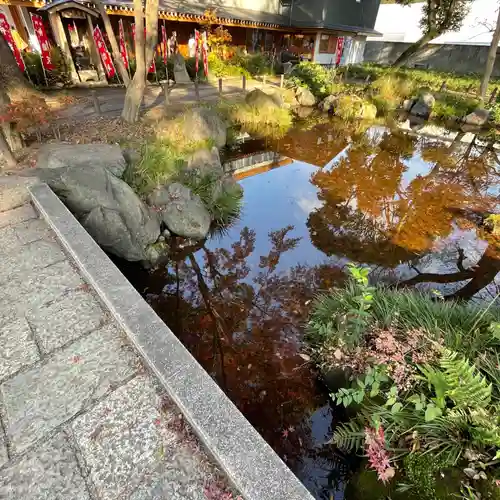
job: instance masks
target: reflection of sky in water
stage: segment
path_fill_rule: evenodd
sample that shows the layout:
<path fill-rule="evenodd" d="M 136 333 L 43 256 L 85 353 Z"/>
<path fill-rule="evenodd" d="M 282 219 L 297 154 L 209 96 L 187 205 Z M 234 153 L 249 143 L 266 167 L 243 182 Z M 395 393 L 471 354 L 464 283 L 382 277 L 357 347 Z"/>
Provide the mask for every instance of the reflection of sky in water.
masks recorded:
<path fill-rule="evenodd" d="M 310 213 L 321 207 L 323 203 L 317 198 L 318 191 L 310 181 L 311 175 L 318 171 L 318 167 L 299 161 L 244 179 L 240 181 L 245 191 L 242 218 L 223 237 L 212 240 L 208 245 L 212 248 L 220 247 L 229 248 L 234 241 L 238 240 L 241 229 L 247 226 L 256 232 L 255 252 L 247 259 L 254 275 L 258 272 L 259 257 L 267 255 L 271 247 L 268 232 L 280 230 L 289 225 L 293 225 L 294 229 L 287 234 L 287 238 L 302 238 L 296 248 L 283 253 L 277 271 L 285 271 L 298 264 L 312 266 L 327 262 L 339 264 L 346 262 L 343 257 L 327 257 L 311 243 L 309 230 L 306 224 Z M 422 257 L 417 264 L 420 271 L 444 274 L 457 271 L 457 248 L 463 249 L 467 258 L 463 264 L 470 266 L 477 262 L 486 248 L 486 242 L 477 239 L 475 230 L 464 231 L 455 227 L 452 233 L 444 238 L 435 238 L 433 253 Z M 435 164 L 422 159 L 422 138 L 413 150 L 413 156 L 409 159 L 399 158 L 405 166 L 400 185 L 403 192 L 407 189 L 412 180 L 419 176 L 427 176 Z M 392 279 L 406 279 L 416 274 L 408 263 L 401 263 L 392 275 Z M 368 136 L 376 143 L 382 139 L 386 129 L 379 127 L 373 127 L 367 131 Z M 351 146 L 347 147 L 329 161 L 324 170 L 334 169 L 338 161 L 346 156 Z M 446 294 L 460 287 L 461 283 L 453 283 L 440 288 Z M 491 195 L 498 192 L 498 185 L 490 186 L 487 193 Z M 353 210 L 358 205 L 354 197 L 349 204 Z M 444 145 L 438 141 L 431 141 L 438 147 Z M 384 271 L 378 268 L 377 273 L 382 272 L 381 277 Z M 464 150 L 468 144 L 462 144 Z"/>
<path fill-rule="evenodd" d="M 248 262 L 254 269 L 258 266 L 260 255 L 267 255 L 271 247 L 268 236 L 269 232 L 279 230 L 289 225 L 295 226 L 294 230 L 289 232 L 287 236 L 293 238 L 302 237 L 300 242 L 295 249 L 283 253 L 280 261 L 279 270 L 285 270 L 298 264 L 316 265 L 326 261 L 325 255 L 314 247 L 310 240 L 306 222 L 310 212 L 322 204 L 317 197 L 317 189 L 310 181 L 311 176 L 318 168 L 302 162 L 295 161 L 291 164 L 245 179 L 240 182 L 244 189 L 243 211 L 240 221 L 236 224 L 222 238 L 211 240 L 209 246 L 213 248 L 220 247 L 229 248 L 232 243 L 239 238 L 240 231 L 246 226 L 256 231 L 255 253 L 249 257 Z"/>

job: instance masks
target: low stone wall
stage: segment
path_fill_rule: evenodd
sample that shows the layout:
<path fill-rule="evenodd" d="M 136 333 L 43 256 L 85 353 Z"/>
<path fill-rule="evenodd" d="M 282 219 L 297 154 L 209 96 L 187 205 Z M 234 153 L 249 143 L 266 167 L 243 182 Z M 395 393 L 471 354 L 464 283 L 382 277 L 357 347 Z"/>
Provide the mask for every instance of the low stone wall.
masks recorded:
<path fill-rule="evenodd" d="M 474 73 L 482 73 L 485 66 L 489 47 L 487 46 L 440 44 L 430 44 L 419 54 L 410 59 L 408 66 L 423 66 L 431 69 L 454 72 L 459 74 Z M 412 44 L 399 42 L 367 41 L 365 48 L 364 57 L 364 62 L 373 62 L 381 64 L 392 64 L 402 52 Z M 497 58 L 496 63 L 494 67 L 493 76 L 500 77 L 500 58 Z"/>

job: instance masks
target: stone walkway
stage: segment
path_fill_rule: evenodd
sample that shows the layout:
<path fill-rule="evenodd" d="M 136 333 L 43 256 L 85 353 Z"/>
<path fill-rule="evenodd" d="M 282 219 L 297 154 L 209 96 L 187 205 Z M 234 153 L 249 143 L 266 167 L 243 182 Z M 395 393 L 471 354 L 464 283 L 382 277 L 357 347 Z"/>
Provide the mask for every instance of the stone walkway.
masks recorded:
<path fill-rule="evenodd" d="M 203 452 L 174 405 L 159 388 L 154 378 L 146 372 L 133 348 L 64 253 L 47 225 L 39 218 L 30 203 L 0 214 L 0 499 L 19 500 L 123 500 L 205 499 L 204 487 L 220 483 L 219 474 Z"/>
<path fill-rule="evenodd" d="M 125 89 L 118 87 L 98 87 L 94 89 L 100 104 L 101 115 L 110 117 L 121 116 L 125 94 Z M 83 95 L 89 97 L 86 101 L 69 107 L 60 113 L 60 122 L 88 119 L 97 116 L 93 101 L 90 96 L 91 90 L 87 89 L 75 89 L 75 95 Z M 183 106 L 196 104 L 197 100 L 194 85 L 180 85 L 171 87 L 169 97 L 171 106 Z M 149 85 L 145 91 L 142 107 L 143 111 L 159 106 L 163 108 L 164 96 L 161 86 L 156 85 Z M 238 77 L 225 77 L 223 81 L 223 98 L 232 99 L 239 96 L 243 96 L 242 79 Z M 213 102 L 221 98 L 218 88 L 217 83 L 208 84 L 204 83 L 199 85 L 199 94 L 200 102 Z M 261 80 L 248 79 L 246 88 L 248 92 L 256 88 L 269 91 L 279 89 L 280 81 L 279 77 L 268 77 L 265 84 Z"/>

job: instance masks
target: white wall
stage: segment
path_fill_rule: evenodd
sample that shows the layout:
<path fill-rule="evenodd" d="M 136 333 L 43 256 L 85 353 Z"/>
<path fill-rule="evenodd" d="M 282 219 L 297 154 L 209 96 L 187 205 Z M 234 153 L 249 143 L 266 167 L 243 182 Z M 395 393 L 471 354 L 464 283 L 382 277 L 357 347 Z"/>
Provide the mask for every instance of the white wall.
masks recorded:
<path fill-rule="evenodd" d="M 395 4 L 381 4 L 374 29 L 383 33 L 383 37 L 369 37 L 368 40 L 413 43 L 423 35 L 419 24 L 422 14 L 423 3 L 418 3 L 407 6 L 403 6 Z M 492 37 L 491 29 L 493 29 L 498 15 L 499 0 L 474 0 L 461 28 L 458 32 L 449 32 L 435 39 L 432 43 L 443 44 L 490 45 Z"/>
<path fill-rule="evenodd" d="M 342 66 L 349 64 L 357 64 L 363 62 L 363 55 L 366 42 L 366 36 L 356 36 L 354 37 L 345 37 L 345 42 L 347 45 L 344 49 L 343 55 L 340 64 Z M 336 63 L 336 53 L 320 53 L 319 50 L 321 32 L 318 32 L 315 39 L 314 56 L 314 61 L 320 64 L 330 65 Z M 350 38 L 350 42 L 346 41 Z"/>

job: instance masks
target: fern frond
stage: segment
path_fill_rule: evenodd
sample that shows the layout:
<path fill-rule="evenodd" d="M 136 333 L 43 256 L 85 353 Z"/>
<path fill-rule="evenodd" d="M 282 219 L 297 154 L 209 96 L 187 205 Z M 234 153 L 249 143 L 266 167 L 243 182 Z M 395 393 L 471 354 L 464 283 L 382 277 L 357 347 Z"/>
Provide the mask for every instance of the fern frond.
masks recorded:
<path fill-rule="evenodd" d="M 490 404 L 491 400 L 492 385 L 488 383 L 485 378 L 474 365 L 471 365 L 466 359 L 459 357 L 457 353 L 444 348 L 441 356 L 440 365 L 444 372 L 446 383 L 448 387 L 446 394 L 458 407 L 468 407 L 485 408 Z"/>
<path fill-rule="evenodd" d="M 350 422 L 339 424 L 334 431 L 332 440 L 335 445 L 340 449 L 347 452 L 353 452 L 363 447 L 364 439 L 365 435 L 363 426 L 356 422 L 350 421 Z"/>

